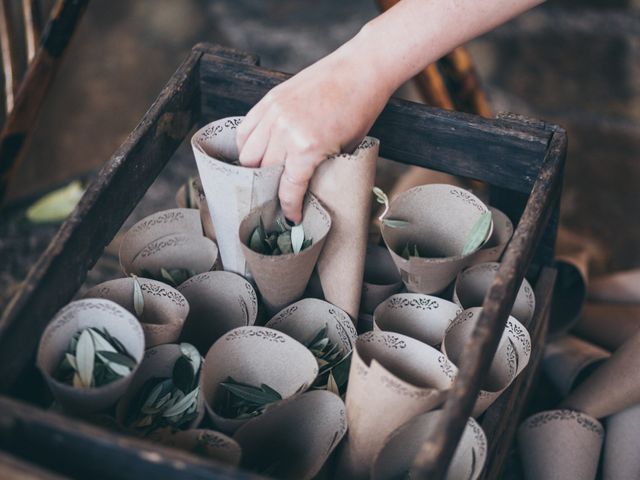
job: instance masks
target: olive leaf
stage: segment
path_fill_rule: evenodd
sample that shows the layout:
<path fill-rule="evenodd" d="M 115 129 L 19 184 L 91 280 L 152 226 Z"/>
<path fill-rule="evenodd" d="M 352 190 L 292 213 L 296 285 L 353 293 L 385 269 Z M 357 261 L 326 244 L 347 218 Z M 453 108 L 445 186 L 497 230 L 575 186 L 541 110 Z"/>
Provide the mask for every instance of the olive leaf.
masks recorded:
<path fill-rule="evenodd" d="M 52 223 L 64 221 L 75 207 L 84 193 L 84 189 L 79 181 L 74 181 L 63 187 L 44 196 L 29 207 L 26 213 L 26 218 L 33 223 Z"/>
<path fill-rule="evenodd" d="M 138 318 L 141 318 L 144 310 L 144 299 L 141 287 L 139 282 L 136 276 L 132 274 L 133 280 L 133 300 L 134 310 Z"/>
<path fill-rule="evenodd" d="M 318 376 L 312 387 L 316 389 L 329 389 L 329 382 L 332 381 L 336 384 L 338 391 L 345 385 L 348 375 L 348 363 L 346 373 L 339 368 L 350 356 L 349 352 L 346 356 L 339 345 L 333 343 L 328 336 L 328 326 L 326 323 L 305 345 L 316 358 L 319 370 Z M 339 375 L 340 381 L 335 377 Z"/>
<path fill-rule="evenodd" d="M 391 228 L 405 228 L 410 225 L 410 222 L 400 219 L 395 219 L 385 218 L 389 210 L 390 206 L 389 200 L 387 195 L 383 190 L 376 186 L 372 189 L 377 202 L 384 205 L 384 209 L 378 219 L 382 224 Z"/>
<path fill-rule="evenodd" d="M 251 385 L 238 382 L 229 376 L 224 382 L 220 383 L 214 409 L 222 416 L 226 418 L 247 418 L 261 414 L 264 409 L 269 404 L 282 399 L 281 395 L 276 390 L 265 384 L 261 384 L 259 388 Z"/>
<path fill-rule="evenodd" d="M 93 378 L 95 355 L 95 349 L 93 341 L 90 334 L 87 330 L 84 330 L 79 337 L 76 350 L 76 357 L 78 370 L 77 372 L 84 387 L 91 387 L 93 383 Z"/>
<path fill-rule="evenodd" d="M 331 371 L 329 373 L 326 387 L 327 391 L 331 392 L 339 396 L 340 396 L 340 391 L 336 381 Z"/>
<path fill-rule="evenodd" d="M 291 240 L 293 252 L 297 254 L 301 251 L 304 244 L 305 236 L 303 224 L 299 224 L 291 228 Z"/>
<path fill-rule="evenodd" d="M 281 218 L 276 218 L 276 230 L 268 232 L 265 228 L 261 217 L 258 226 L 254 229 L 249 238 L 248 243 L 249 248 L 253 251 L 260 254 L 272 256 L 292 254 L 297 254 L 309 247 L 312 243 L 312 239 L 305 237 L 303 226 L 301 224 L 290 228 Z"/>
<path fill-rule="evenodd" d="M 420 254 L 418 248 L 416 244 L 410 245 L 412 244 L 407 243 L 402 251 L 401 256 L 405 259 L 409 261 L 410 257 L 420 258 Z"/>
<path fill-rule="evenodd" d="M 405 228 L 409 226 L 410 222 L 403 220 L 398 219 L 382 218 L 381 221 L 383 224 L 391 228 Z"/>
<path fill-rule="evenodd" d="M 490 211 L 487 211 L 482 214 L 469 233 L 467 240 L 462 251 L 462 255 L 466 255 L 471 253 L 481 246 L 488 236 L 492 222 L 492 215 Z"/>
<path fill-rule="evenodd" d="M 291 236 L 291 231 L 287 231 L 280 234 L 277 239 L 277 243 L 278 247 L 282 254 L 289 254 L 293 253 L 292 243 Z"/>

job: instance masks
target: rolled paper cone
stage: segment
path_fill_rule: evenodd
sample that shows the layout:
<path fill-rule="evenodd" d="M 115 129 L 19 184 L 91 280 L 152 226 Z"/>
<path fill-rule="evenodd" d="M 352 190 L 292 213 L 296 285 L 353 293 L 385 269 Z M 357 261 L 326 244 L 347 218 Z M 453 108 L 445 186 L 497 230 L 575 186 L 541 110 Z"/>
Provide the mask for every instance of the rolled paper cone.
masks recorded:
<path fill-rule="evenodd" d="M 462 310 L 458 305 L 434 296 L 407 293 L 393 295 L 377 307 L 374 313 L 374 329 L 399 333 L 411 337 L 435 347 L 441 344 L 447 328 Z"/>
<path fill-rule="evenodd" d="M 567 335 L 553 340 L 546 345 L 542 365 L 545 373 L 563 398 L 596 368 L 610 356 L 609 352 L 597 346 L 571 335 Z"/>
<path fill-rule="evenodd" d="M 189 311 L 189 305 L 185 297 L 177 290 L 161 282 L 143 278 L 138 278 L 143 300 L 143 314 L 138 318 L 144 332 L 146 349 L 161 344 L 176 342 L 178 340 Z M 93 287 L 84 294 L 83 298 L 103 298 L 113 301 L 128 310 L 131 314 L 136 315 L 134 304 L 134 278 L 123 278 L 105 282 Z"/>
<path fill-rule="evenodd" d="M 172 378 L 174 365 L 176 361 L 182 354 L 179 344 L 166 344 L 156 346 L 148 350 L 144 353 L 144 357 L 126 393 L 118 402 L 116 408 L 116 419 L 119 425 L 126 429 L 131 433 L 135 433 L 135 429 L 129 428 L 127 418 L 130 413 L 130 407 L 133 400 L 147 381 L 152 378 Z M 197 416 L 185 427 L 190 429 L 195 428 L 201 423 L 204 416 L 204 404 L 202 392 L 198 394 Z"/>
<path fill-rule="evenodd" d="M 247 271 L 244 257 L 238 237 L 238 230 L 241 220 L 249 214 L 251 210 L 277 197 L 279 182 L 283 167 L 279 166 L 266 168 L 248 168 L 233 163 L 238 161 L 238 153 L 236 143 L 236 130 L 244 117 L 228 117 L 207 124 L 193 135 L 191 142 L 204 192 L 215 230 L 223 266 L 225 270 L 245 275 Z"/>
<path fill-rule="evenodd" d="M 197 192 L 199 201 L 198 202 L 202 226 L 206 237 L 215 242 L 217 242 L 215 230 L 209 208 L 200 179 L 196 178 L 193 182 L 194 190 Z M 218 260 L 221 264 L 219 257 Z M 220 270 L 221 268 L 215 268 Z"/>
<path fill-rule="evenodd" d="M 340 397 L 327 391 L 308 391 L 296 397 L 269 406 L 262 415 L 246 423 L 235 432 L 234 439 L 240 444 L 243 453 L 241 467 L 279 479 L 304 480 L 314 478 L 335 448 L 339 444 L 347 429 L 345 406 Z"/>
<path fill-rule="evenodd" d="M 588 299 L 595 302 L 602 302 L 634 304 L 640 304 L 640 269 L 633 269 L 635 270 L 623 271 L 601 276 L 590 280 L 588 288 Z"/>
<path fill-rule="evenodd" d="M 454 287 L 453 297 L 453 301 L 464 309 L 482 306 L 485 296 L 492 284 L 497 274 L 500 264 L 496 262 L 488 262 L 475 265 L 464 270 L 458 274 Z M 510 314 L 522 323 L 527 324 L 532 318 L 535 311 L 535 297 L 533 289 L 527 280 L 523 279 Z"/>
<path fill-rule="evenodd" d="M 443 403 L 457 373 L 456 367 L 447 360 L 445 356 L 430 346 L 406 336 L 389 332 L 369 332 L 358 337 L 352 358 L 346 400 L 349 431 L 346 442 L 340 453 L 337 478 L 348 478 L 352 479 L 367 478 L 376 455 L 383 446 L 388 435 L 401 425 L 418 415 L 437 408 Z"/>
<path fill-rule="evenodd" d="M 364 313 L 360 313 L 358 317 L 357 330 L 358 334 L 362 334 L 373 330 L 374 328 L 373 319 L 373 315 L 368 314 Z"/>
<path fill-rule="evenodd" d="M 360 302 L 368 234 L 368 221 L 371 210 L 372 193 L 379 147 L 379 140 L 371 137 L 366 137 L 353 153 L 333 156 L 323 161 L 316 171 L 310 183 L 310 190 L 320 200 L 331 216 L 332 226 L 319 260 L 317 268 L 326 300 L 347 312 L 354 321 L 357 317 Z"/>
<path fill-rule="evenodd" d="M 525 327 L 513 317 L 509 317 L 498 346 L 495 356 L 485 377 L 477 400 L 472 413 L 472 417 L 477 417 L 485 411 L 501 394 L 522 371 L 528 364 L 531 352 L 531 345 L 529 333 Z M 473 307 L 460 313 L 447 330 L 442 343 L 442 351 L 454 365 L 459 365 L 465 352 L 482 309 L 481 307 Z"/>
<path fill-rule="evenodd" d="M 339 345 L 344 354 L 351 353 L 357 336 L 356 330 L 349 316 L 342 310 L 323 300 L 308 298 L 299 301 L 281 311 L 270 320 L 265 326 L 284 333 L 305 345 L 315 337 L 322 328 L 327 327 L 327 336 L 333 345 Z"/>
<path fill-rule="evenodd" d="M 445 289 L 462 269 L 469 264 L 475 251 L 465 255 L 461 254 L 472 230 L 483 214 L 488 212 L 488 208 L 477 197 L 465 190 L 449 185 L 432 184 L 408 190 L 394 199 L 385 218 L 409 221 L 409 225 L 403 228 L 392 228 L 384 224 L 381 228 L 382 237 L 393 259 L 401 273 L 401 277 L 408 291 L 414 293 L 435 294 Z M 400 255 L 406 246 L 417 247 L 420 257 L 411 256 L 408 260 Z M 493 233 L 491 228 L 486 238 Z"/>
<path fill-rule="evenodd" d="M 574 254 L 556 256 L 556 266 L 558 274 L 554 289 L 549 322 L 549 336 L 553 337 L 567 332 L 579 321 L 581 311 L 586 300 L 589 256 L 585 250 Z"/>
<path fill-rule="evenodd" d="M 178 429 L 164 429 L 151 437 L 151 439 L 165 445 L 193 453 L 234 467 L 239 465 L 242 452 L 240 447 L 236 441 L 226 435 L 212 430 L 202 429 L 176 430 Z"/>
<path fill-rule="evenodd" d="M 294 253 L 283 255 L 265 255 L 254 251 L 248 246 L 252 235 L 260 223 L 261 219 L 266 229 L 276 225 L 276 218 L 284 221 L 284 217 L 276 199 L 254 209 L 241 221 L 239 229 L 239 236 L 243 253 L 252 276 L 255 280 L 268 313 L 272 315 L 301 298 L 306 288 L 314 268 L 330 231 L 332 222 L 328 213 L 313 195 L 307 195 L 304 203 L 302 224 L 304 229 L 305 238 L 313 240 L 311 245 L 298 253 Z"/>
<path fill-rule="evenodd" d="M 608 303 L 586 303 L 578 322 L 573 330 L 575 334 L 608 350 L 615 351 L 627 340 L 640 331 L 640 305 L 627 305 Z"/>
<path fill-rule="evenodd" d="M 68 349 L 70 341 L 75 333 L 90 327 L 100 330 L 106 328 L 109 334 L 119 340 L 138 364 L 142 359 L 145 347 L 143 330 L 137 319 L 124 308 L 109 300 L 103 299 L 84 299 L 71 302 L 57 313 L 45 330 L 40 340 L 36 363 L 54 397 L 64 410 L 75 413 L 82 414 L 101 412 L 112 406 L 126 391 L 139 365 L 127 375 L 100 387 L 88 388 L 76 388 L 59 381 L 53 376 Z"/>
<path fill-rule="evenodd" d="M 122 270 L 125 274 L 136 273 L 132 269 L 133 260 L 143 249 L 156 240 L 174 234 L 185 234 L 197 236 L 202 236 L 202 227 L 198 213 L 195 209 L 178 208 L 161 211 L 146 217 L 134 224 L 125 234 L 120 244 L 119 257 Z"/>
<path fill-rule="evenodd" d="M 372 314 L 378 305 L 392 295 L 399 292 L 403 286 L 402 280 L 393 260 L 386 248 L 377 245 L 369 244 L 366 251 L 364 276 L 360 306 L 360 313 L 365 313 Z"/>
<path fill-rule="evenodd" d="M 595 479 L 605 431 L 599 421 L 585 414 L 570 410 L 552 410 L 539 413 L 526 419 L 518 429 L 517 438 L 518 446 L 523 465 L 525 480 L 570 480 L 579 479 L 584 480 Z"/>
<path fill-rule="evenodd" d="M 421 167 L 414 166 L 410 166 L 407 170 L 397 181 L 393 188 L 389 193 L 389 198 L 392 200 L 397 196 L 412 188 L 429 184 L 444 184 L 453 185 L 462 188 L 466 188 L 467 186 L 463 179 L 446 173 Z"/>
<path fill-rule="evenodd" d="M 606 419 L 606 433 L 604 445 L 603 474 L 603 480 L 632 479 L 640 478 L 640 457 L 638 453 L 638 446 L 640 442 L 640 403 L 633 406 L 611 416 Z"/>
<path fill-rule="evenodd" d="M 498 261 L 504 251 L 514 232 L 514 228 L 512 223 L 508 216 L 496 208 L 490 206 L 488 207 L 492 214 L 493 226 L 493 230 L 491 235 L 485 244 L 477 251 L 473 254 L 470 263 L 474 264 Z"/>
<path fill-rule="evenodd" d="M 442 410 L 436 410 L 417 416 L 394 431 L 388 438 L 384 446 L 376 457 L 372 470 L 371 476 L 372 480 L 389 480 L 405 478 L 413 466 L 416 457 L 421 448 L 431 437 L 435 433 L 438 421 L 442 414 Z M 487 454 L 487 440 L 483 430 L 473 418 L 469 418 L 451 461 L 445 479 L 450 480 L 463 479 L 476 480 L 483 470 Z"/>
<path fill-rule="evenodd" d="M 182 340 L 193 344 L 204 355 L 215 341 L 227 332 L 237 327 L 253 325 L 256 320 L 258 312 L 258 305 L 256 293 L 250 283 L 236 273 L 221 271 L 202 273 L 191 278 L 179 286 L 178 290 L 183 294 L 189 303 L 190 310 L 182 332 Z"/>
<path fill-rule="evenodd" d="M 603 418 L 623 410 L 640 402 L 640 379 L 638 375 L 640 368 L 640 333 L 636 333 L 617 350 L 585 380 L 573 390 L 571 394 L 562 402 L 562 408 L 569 408 L 584 412 L 596 418 Z"/>
<path fill-rule="evenodd" d="M 205 359 L 200 380 L 201 390 L 205 400 L 206 409 L 209 417 L 216 428 L 225 433 L 231 434 L 250 419 L 224 418 L 214 410 L 215 403 L 223 388 L 219 385 L 230 377 L 238 382 L 255 386 L 265 384 L 277 391 L 285 399 L 305 391 L 314 381 L 318 373 L 318 367 L 314 355 L 302 344 L 284 333 L 265 327 L 250 326 L 237 328 L 227 333 L 214 343 Z"/>

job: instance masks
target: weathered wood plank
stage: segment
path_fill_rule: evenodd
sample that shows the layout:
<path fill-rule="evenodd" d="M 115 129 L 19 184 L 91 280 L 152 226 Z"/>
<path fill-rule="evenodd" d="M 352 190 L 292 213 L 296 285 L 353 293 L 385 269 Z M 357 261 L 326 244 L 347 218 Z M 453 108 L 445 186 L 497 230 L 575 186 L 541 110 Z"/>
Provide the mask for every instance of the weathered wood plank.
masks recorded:
<path fill-rule="evenodd" d="M 0 451 L 0 478 L 10 480 L 62 480 L 69 477 L 64 477 L 45 470 L 40 467 L 27 462 L 6 452 Z"/>

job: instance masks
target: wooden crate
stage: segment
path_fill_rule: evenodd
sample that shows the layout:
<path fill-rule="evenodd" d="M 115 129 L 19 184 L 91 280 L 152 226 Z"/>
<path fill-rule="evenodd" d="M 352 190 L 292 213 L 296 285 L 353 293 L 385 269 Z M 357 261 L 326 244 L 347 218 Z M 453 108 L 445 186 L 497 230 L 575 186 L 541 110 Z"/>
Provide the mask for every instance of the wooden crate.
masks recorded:
<path fill-rule="evenodd" d="M 172 478 L 248 478 L 252 476 L 179 451 L 121 435 L 41 409 L 37 400 L 42 397 L 42 382 L 34 367 L 34 356 L 39 337 L 55 312 L 70 301 L 107 245 L 192 128 L 225 116 L 244 114 L 271 88 L 290 76 L 259 67 L 257 56 L 203 43 L 192 50 L 142 120 L 102 170 L 28 276 L 25 285 L 0 317 L 0 438 L 0 448 L 66 475 L 97 478 Z M 444 111 L 402 100 L 391 100 L 376 122 L 370 134 L 381 140 L 381 156 L 404 163 L 427 167 L 489 183 L 492 188 L 492 203 L 507 212 L 518 224 L 495 281 L 483 302 L 484 310 L 474 332 L 473 341 L 461 365 L 457 379 L 445 405 L 440 427 L 418 459 L 429 479 L 443 477 L 494 352 L 524 273 L 536 287 L 537 311 L 528 325 L 534 345 L 530 365 L 485 414 L 482 421 L 490 446 L 485 478 L 499 478 L 519 417 L 536 374 L 544 342 L 555 273 L 552 264 L 566 144 L 565 132 L 556 126 L 512 115 L 490 120 L 466 114 Z"/>

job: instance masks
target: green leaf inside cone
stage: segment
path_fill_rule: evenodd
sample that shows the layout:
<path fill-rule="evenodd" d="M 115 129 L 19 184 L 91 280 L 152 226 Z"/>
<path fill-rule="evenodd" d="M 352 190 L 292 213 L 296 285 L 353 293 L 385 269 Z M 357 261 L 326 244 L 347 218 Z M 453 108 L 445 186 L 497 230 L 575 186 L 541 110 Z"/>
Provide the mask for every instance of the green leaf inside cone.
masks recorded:
<path fill-rule="evenodd" d="M 262 218 L 260 218 L 258 226 L 253 231 L 248 241 L 248 245 L 251 250 L 257 253 L 270 256 L 286 255 L 299 253 L 312 245 L 312 239 L 305 237 L 305 233 L 302 224 L 289 228 L 283 220 L 279 218 L 276 221 L 276 228 L 271 231 L 266 231 Z"/>
<path fill-rule="evenodd" d="M 490 230 L 492 222 L 492 215 L 490 211 L 487 211 L 482 214 L 471 230 L 464 247 L 462 251 L 462 255 L 466 255 L 472 253 L 480 247 L 486 240 Z"/>
<path fill-rule="evenodd" d="M 324 389 L 338 394 L 345 389 L 347 381 L 350 362 L 350 354 L 344 354 L 339 345 L 333 343 L 328 336 L 328 325 L 326 324 L 305 344 L 316 358 L 319 370 L 318 376 L 313 385 L 313 389 Z"/>
<path fill-rule="evenodd" d="M 214 404 L 214 410 L 223 417 L 234 419 L 241 419 L 253 417 L 261 414 L 268 405 L 283 398 L 276 390 L 265 384 L 262 384 L 258 387 L 236 381 L 232 377 L 228 377 L 224 382 L 220 383 Z"/>

